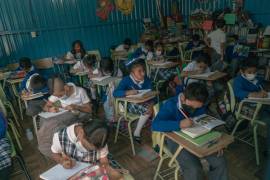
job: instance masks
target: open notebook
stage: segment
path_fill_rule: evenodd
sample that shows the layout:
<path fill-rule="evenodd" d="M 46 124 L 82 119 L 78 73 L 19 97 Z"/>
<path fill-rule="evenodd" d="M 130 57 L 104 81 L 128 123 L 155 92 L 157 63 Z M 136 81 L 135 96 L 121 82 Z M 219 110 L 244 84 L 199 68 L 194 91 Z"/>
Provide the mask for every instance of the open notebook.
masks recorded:
<path fill-rule="evenodd" d="M 268 92 L 268 97 L 262 98 L 258 98 L 250 97 L 247 99 L 258 101 L 267 101 L 268 102 L 269 101 L 270 103 L 270 92 Z"/>
<path fill-rule="evenodd" d="M 41 174 L 40 177 L 41 179 L 46 180 L 65 180 L 69 178 L 83 169 L 89 166 L 89 164 L 88 163 L 76 162 L 76 166 L 74 168 L 70 169 L 64 169 L 61 164 L 56 165 L 47 171 Z"/>
<path fill-rule="evenodd" d="M 140 98 L 144 96 L 146 94 L 152 90 L 150 89 L 146 89 L 144 90 L 138 90 L 138 94 L 134 95 L 131 95 L 125 97 L 132 98 Z"/>
<path fill-rule="evenodd" d="M 192 138 L 195 138 L 205 134 L 209 132 L 214 128 L 221 125 L 225 124 L 225 122 L 215 118 L 215 117 L 210 116 L 206 114 L 203 114 L 203 115 L 192 118 L 194 124 L 192 127 L 183 129 L 181 131 L 186 134 Z"/>
<path fill-rule="evenodd" d="M 105 79 L 112 77 L 110 76 L 103 76 L 101 77 L 96 77 L 91 79 L 91 80 L 96 81 L 101 81 Z"/>
<path fill-rule="evenodd" d="M 43 112 L 39 113 L 39 116 L 46 119 L 60 115 L 65 113 L 69 111 L 61 108 L 60 107 L 59 112 L 55 113 L 51 112 Z"/>
<path fill-rule="evenodd" d="M 218 72 L 216 71 L 212 72 L 209 72 L 201 74 L 193 75 L 189 76 L 192 78 L 208 78 Z"/>

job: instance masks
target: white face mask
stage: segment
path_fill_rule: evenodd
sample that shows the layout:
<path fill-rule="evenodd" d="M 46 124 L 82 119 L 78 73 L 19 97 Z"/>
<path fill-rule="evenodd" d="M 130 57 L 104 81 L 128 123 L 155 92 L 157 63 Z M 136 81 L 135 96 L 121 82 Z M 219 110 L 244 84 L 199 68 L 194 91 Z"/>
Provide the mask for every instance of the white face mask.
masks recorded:
<path fill-rule="evenodd" d="M 246 79 L 250 81 L 254 80 L 256 76 L 256 74 L 245 74 Z"/>
<path fill-rule="evenodd" d="M 76 147 L 79 151 L 84 152 L 86 152 L 87 151 L 85 147 L 84 149 L 84 147 L 81 142 L 82 141 L 77 141 L 76 143 Z"/>
<path fill-rule="evenodd" d="M 162 54 L 162 51 L 156 51 L 156 55 L 159 56 Z"/>

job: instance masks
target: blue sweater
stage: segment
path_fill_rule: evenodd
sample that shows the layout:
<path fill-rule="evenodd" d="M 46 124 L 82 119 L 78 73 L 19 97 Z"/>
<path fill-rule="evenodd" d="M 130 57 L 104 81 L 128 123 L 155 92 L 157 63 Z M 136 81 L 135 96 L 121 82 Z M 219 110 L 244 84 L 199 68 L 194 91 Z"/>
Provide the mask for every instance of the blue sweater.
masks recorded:
<path fill-rule="evenodd" d="M 249 81 L 243 77 L 241 76 L 243 75 L 238 75 L 234 80 L 233 84 L 233 88 L 235 96 L 239 101 L 243 100 L 243 99 L 248 97 L 249 93 L 254 92 L 259 92 L 261 90 L 262 86 L 263 80 L 259 78 L 257 78 L 257 82 L 256 85 Z"/>
<path fill-rule="evenodd" d="M 145 77 L 144 82 L 141 86 L 140 88 L 137 84 L 136 85 L 133 81 L 130 77 L 131 76 L 127 76 L 123 78 L 116 89 L 114 90 L 113 95 L 115 97 L 125 97 L 125 94 L 127 90 L 134 90 L 132 89 L 139 90 L 148 89 L 152 89 L 152 87 L 151 80 L 149 78 Z"/>
<path fill-rule="evenodd" d="M 26 89 L 26 86 L 27 80 L 34 74 L 38 72 L 34 69 L 30 71 L 29 71 L 25 76 L 22 82 L 21 81 L 20 92 Z"/>
<path fill-rule="evenodd" d="M 3 114 L 3 113 L 0 112 L 0 139 L 4 138 L 6 135 L 7 126 L 7 122 Z"/>
<path fill-rule="evenodd" d="M 179 110 L 177 105 L 178 101 L 178 95 L 167 100 L 164 105 L 162 105 L 159 112 L 155 118 L 152 124 L 152 130 L 155 131 L 165 132 L 178 131 L 180 130 L 180 121 L 184 119 L 186 119 L 185 118 Z M 195 117 L 206 113 L 206 107 L 203 106 L 203 107 L 196 109 L 193 113 L 193 114 L 188 115 L 191 117 Z"/>

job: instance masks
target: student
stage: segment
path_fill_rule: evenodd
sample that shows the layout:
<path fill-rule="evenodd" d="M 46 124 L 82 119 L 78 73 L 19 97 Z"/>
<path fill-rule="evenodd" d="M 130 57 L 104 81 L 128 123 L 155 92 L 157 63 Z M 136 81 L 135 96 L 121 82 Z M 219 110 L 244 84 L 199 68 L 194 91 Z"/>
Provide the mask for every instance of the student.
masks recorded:
<path fill-rule="evenodd" d="M 29 116 L 34 116 L 41 112 L 45 104 L 44 98 L 48 98 L 49 89 L 48 88 L 46 79 L 37 73 L 35 73 L 29 78 L 26 84 L 26 90 L 25 90 L 21 93 L 26 95 L 31 94 L 44 93 L 44 95 L 43 97 L 27 101 L 27 103 L 26 114 Z"/>
<path fill-rule="evenodd" d="M 187 50 L 190 50 L 201 47 L 202 46 L 202 42 L 200 40 L 200 36 L 198 34 L 194 34 L 192 37 L 191 41 L 188 43 L 185 49 L 185 50 L 189 51 Z M 197 50 L 199 51 L 194 51 L 192 54 L 192 60 L 196 59 L 202 52 L 202 50 Z"/>
<path fill-rule="evenodd" d="M 157 43 L 155 46 L 154 59 L 154 60 L 159 61 L 164 61 L 164 52 L 165 54 L 163 46 L 161 43 Z"/>
<path fill-rule="evenodd" d="M 0 176 L 2 180 L 9 180 L 9 177 L 11 173 L 11 167 L 12 163 L 11 156 L 11 147 L 7 138 L 6 137 L 7 125 L 8 127 L 7 122 L 4 116 L 1 111 L 0 116 Z"/>
<path fill-rule="evenodd" d="M 79 40 L 77 40 L 72 43 L 72 47 L 71 51 L 67 53 L 66 58 L 66 59 L 73 60 L 71 59 L 79 60 L 83 59 L 86 54 L 86 52 L 84 48 L 83 43 Z"/>
<path fill-rule="evenodd" d="M 130 38 L 126 38 L 123 42 L 122 44 L 118 45 L 115 49 L 115 51 L 123 51 L 130 52 L 128 51 L 132 48 L 131 47 L 132 42 Z"/>
<path fill-rule="evenodd" d="M 202 84 L 196 82 L 188 85 L 184 92 L 166 101 L 155 118 L 152 124 L 152 131 L 169 132 L 178 131 L 185 128 L 191 127 L 193 123 L 191 119 L 186 119 L 184 113 L 190 118 L 198 116 L 206 113 L 206 108 L 204 104 L 208 97 L 208 93 L 206 87 Z M 200 159 L 185 149 L 182 149 L 180 153 L 176 159 L 181 167 L 183 174 L 185 180 L 200 180 L 204 179 L 203 170 L 200 161 Z M 208 161 L 210 167 L 210 171 L 208 174 L 208 180 L 216 180 L 217 178 L 220 180 L 227 180 L 228 178 L 226 163 L 224 156 L 222 156 L 220 151 L 219 153 L 208 156 L 204 158 Z M 177 144 L 171 140 L 166 139 L 169 150 L 174 153 L 178 147 L 178 144 Z"/>
<path fill-rule="evenodd" d="M 221 71 L 225 69 L 224 59 L 225 47 L 226 40 L 225 27 L 225 22 L 223 19 L 219 19 L 218 21 L 217 19 L 216 26 L 218 28 L 207 35 L 207 39 L 205 41 L 206 45 L 212 48 L 213 50 L 211 58 L 212 60 L 211 70 L 217 70 Z"/>
<path fill-rule="evenodd" d="M 192 75 L 196 75 L 210 72 L 210 68 L 208 66 L 210 59 L 210 57 L 208 56 L 209 55 L 204 53 L 197 57 L 195 61 L 190 62 L 183 70 L 181 74 L 182 77 L 184 77 L 184 86 L 186 86 L 190 83 L 194 82 L 198 82 L 199 80 L 189 78 L 188 76 Z"/>
<path fill-rule="evenodd" d="M 30 58 L 24 57 L 23 56 L 20 60 L 19 64 L 20 64 L 19 68 L 17 68 L 17 71 L 23 71 L 25 72 L 25 76 L 22 82 L 21 81 L 20 92 L 21 93 L 25 90 L 27 89 L 27 82 L 29 82 L 29 80 L 33 74 L 37 73 L 37 72 L 35 68 L 32 64 Z"/>
<path fill-rule="evenodd" d="M 56 76 L 49 80 L 49 87 L 51 96 L 48 98 L 48 102 L 44 106 L 43 110 L 49 112 L 58 112 L 60 108 L 63 108 L 70 111 L 75 112 L 87 113 L 91 113 L 92 109 L 90 104 L 90 100 L 86 92 L 83 88 L 79 87 L 72 83 L 69 83 L 65 84 L 63 80 L 59 77 Z"/>
<path fill-rule="evenodd" d="M 63 129 L 54 134 L 51 148 L 52 154 L 52 159 L 56 161 L 57 163 L 62 165 L 66 169 L 72 169 L 76 165 L 76 161 L 82 162 L 86 162 L 92 164 L 99 162 L 101 167 L 106 169 L 108 174 L 110 175 L 114 174 L 121 178 L 121 174 L 110 166 L 107 156 L 109 152 L 108 151 L 107 143 L 109 135 L 109 130 L 105 123 L 99 120 L 92 120 L 77 124 L 74 124 Z"/>
<path fill-rule="evenodd" d="M 139 59 L 152 60 L 153 58 L 153 56 L 154 44 L 152 40 L 147 40 L 142 46 L 142 47 L 136 49 L 134 53 L 132 54 L 131 59 L 135 59 L 133 58 Z"/>
<path fill-rule="evenodd" d="M 143 63 L 139 60 L 138 60 L 130 64 L 130 75 L 123 78 L 116 89 L 114 90 L 113 95 L 115 98 L 124 97 L 130 95 L 134 95 L 138 93 L 138 90 L 148 89 L 152 89 L 151 80 L 146 77 Z M 135 130 L 133 134 L 134 136 L 134 140 L 139 143 L 141 143 L 141 131 L 144 125 L 151 116 L 152 112 L 152 107 L 154 102 L 155 101 L 151 100 L 145 103 L 139 104 L 128 103 L 128 112 L 136 114 L 140 114 L 140 117 Z"/>

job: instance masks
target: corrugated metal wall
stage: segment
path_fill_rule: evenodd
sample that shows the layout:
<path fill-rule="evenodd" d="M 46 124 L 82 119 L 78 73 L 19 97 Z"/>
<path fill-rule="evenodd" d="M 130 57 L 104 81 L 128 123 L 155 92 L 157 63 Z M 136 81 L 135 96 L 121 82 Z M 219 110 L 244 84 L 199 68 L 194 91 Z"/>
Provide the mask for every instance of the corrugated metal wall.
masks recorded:
<path fill-rule="evenodd" d="M 256 22 L 260 22 L 264 24 L 265 25 L 269 25 L 270 23 L 270 0 L 246 0 L 245 5 L 245 9 L 246 9 L 251 12 L 252 17 L 255 21 Z"/>
<path fill-rule="evenodd" d="M 118 11 L 113 11 L 110 16 L 108 21 L 102 22 L 96 15 L 96 0 L 0 0 L 0 6 L 0 65 L 4 65 L 9 63 L 16 62 L 19 57 L 26 56 L 36 59 L 44 57 L 62 55 L 69 50 L 72 41 L 78 39 L 84 42 L 86 49 L 99 49 L 103 55 L 108 55 L 108 50 L 110 46 L 120 43 L 126 37 L 130 37 L 136 42 L 142 30 L 142 20 L 145 16 L 154 19 L 158 19 L 158 15 L 155 0 L 135 0 L 135 7 L 131 15 L 127 16 Z M 161 0 L 163 14 L 168 15 L 170 11 L 172 2 L 177 1 L 179 8 L 187 21 L 189 13 L 196 8 L 200 8 L 212 10 L 221 8 L 231 5 L 231 0 L 210 0 L 206 3 L 197 3 L 193 0 Z M 31 31 L 36 31 L 39 37 L 32 38 L 30 34 Z"/>

